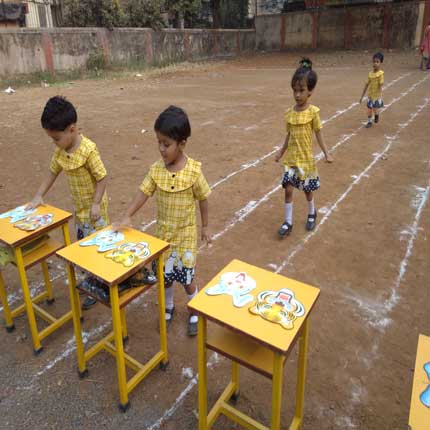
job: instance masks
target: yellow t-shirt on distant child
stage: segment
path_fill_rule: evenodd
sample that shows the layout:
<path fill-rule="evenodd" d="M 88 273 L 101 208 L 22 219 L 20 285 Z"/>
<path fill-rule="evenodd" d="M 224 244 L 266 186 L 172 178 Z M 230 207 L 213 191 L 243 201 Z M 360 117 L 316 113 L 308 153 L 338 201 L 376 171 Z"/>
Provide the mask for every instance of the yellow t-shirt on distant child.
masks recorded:
<path fill-rule="evenodd" d="M 297 168 L 299 180 L 303 180 L 317 178 L 318 174 L 315 163 L 312 143 L 313 133 L 322 129 L 322 125 L 319 114 L 320 108 L 310 104 L 308 108 L 302 111 L 295 111 L 294 108 L 290 108 L 285 112 L 286 129 L 289 134 L 288 147 L 286 157 L 283 162 L 286 172 L 291 168 Z"/>
<path fill-rule="evenodd" d="M 156 236 L 170 243 L 171 247 L 168 252 L 171 256 L 176 251 L 177 263 L 181 261 L 185 267 L 191 268 L 195 266 L 197 251 L 197 230 L 195 200 L 200 201 L 207 199 L 211 191 L 201 169 L 201 163 L 188 157 L 184 168 L 176 172 L 171 172 L 167 170 L 163 161 L 159 160 L 151 166 L 149 172 L 144 179 L 140 187 L 141 191 L 148 196 L 152 196 L 156 190 L 157 221 Z"/>
<path fill-rule="evenodd" d="M 368 77 L 368 96 L 371 101 L 375 101 L 381 99 L 382 95 L 382 87 L 384 83 L 384 71 L 380 70 L 376 72 L 370 71 Z"/>
<path fill-rule="evenodd" d="M 66 174 L 75 210 L 75 215 L 78 222 L 84 224 L 92 224 L 90 213 L 94 198 L 96 183 L 104 178 L 107 173 L 95 143 L 83 135 L 81 142 L 76 151 L 69 153 L 60 147 L 56 149 L 51 160 L 50 169 L 53 174 L 58 175 L 63 169 Z M 105 225 L 109 224 L 108 213 L 107 214 L 108 201 L 106 191 L 100 204 L 102 217 Z"/>

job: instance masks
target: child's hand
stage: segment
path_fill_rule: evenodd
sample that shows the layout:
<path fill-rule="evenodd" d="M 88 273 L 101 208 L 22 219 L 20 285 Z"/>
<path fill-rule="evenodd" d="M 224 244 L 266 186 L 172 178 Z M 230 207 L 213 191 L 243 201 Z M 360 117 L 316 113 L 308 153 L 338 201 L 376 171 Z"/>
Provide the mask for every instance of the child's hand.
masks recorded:
<path fill-rule="evenodd" d="M 275 157 L 275 161 L 278 162 L 279 162 L 279 161 L 282 157 L 283 154 L 280 152 L 278 152 Z"/>
<path fill-rule="evenodd" d="M 99 219 L 100 217 L 100 204 L 94 203 L 93 203 L 91 208 L 90 215 L 92 221 L 95 221 Z"/>
<path fill-rule="evenodd" d="M 119 220 L 112 223 L 112 230 L 115 232 L 119 231 L 122 228 L 131 226 L 132 222 L 130 217 L 128 216 L 124 216 L 123 218 Z"/>
<path fill-rule="evenodd" d="M 205 245 L 209 245 L 211 242 L 211 237 L 208 231 L 208 228 L 206 227 L 202 227 L 201 230 L 201 240 L 207 244 Z"/>
<path fill-rule="evenodd" d="M 25 209 L 28 210 L 33 209 L 39 206 L 44 204 L 44 202 L 41 196 L 37 195 L 36 195 L 31 202 L 26 205 Z"/>
<path fill-rule="evenodd" d="M 325 161 L 328 163 L 332 163 L 334 161 L 332 156 L 328 153 L 325 156 Z"/>

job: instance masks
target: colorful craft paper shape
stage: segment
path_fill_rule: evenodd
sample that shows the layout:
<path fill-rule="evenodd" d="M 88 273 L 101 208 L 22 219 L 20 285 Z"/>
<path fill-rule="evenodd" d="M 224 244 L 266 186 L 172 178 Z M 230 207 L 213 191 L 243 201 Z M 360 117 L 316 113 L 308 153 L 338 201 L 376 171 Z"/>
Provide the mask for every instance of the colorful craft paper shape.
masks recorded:
<path fill-rule="evenodd" d="M 100 231 L 95 237 L 94 237 L 86 241 L 80 243 L 80 246 L 98 246 L 98 252 L 105 252 L 117 248 L 117 243 L 123 241 L 125 238 L 122 232 L 115 232 L 112 230 Z"/>
<path fill-rule="evenodd" d="M 36 211 L 36 209 L 31 209 L 27 210 L 25 209 L 26 205 L 22 205 L 22 206 L 17 207 L 14 209 L 9 211 L 2 214 L 0 214 L 0 219 L 2 219 L 10 217 L 10 223 L 14 223 L 16 222 L 24 219 Z"/>
<path fill-rule="evenodd" d="M 212 295 L 217 295 L 226 294 L 232 296 L 234 306 L 238 307 L 242 307 L 249 303 L 254 299 L 252 295 L 248 294 L 251 291 L 256 287 L 256 281 L 244 272 L 228 272 L 221 275 L 221 278 L 218 284 L 207 289 L 205 294 Z"/>
<path fill-rule="evenodd" d="M 257 301 L 255 305 L 248 310 L 253 314 L 258 315 L 271 322 L 279 324 L 286 329 L 292 329 L 294 326 L 294 321 L 305 314 L 305 308 L 295 297 L 294 292 L 286 288 L 284 288 L 278 291 L 272 291 L 268 290 L 260 292 L 257 297 Z"/>
<path fill-rule="evenodd" d="M 427 376 L 428 382 L 427 388 L 421 393 L 420 398 L 421 403 L 428 408 L 430 408 L 430 362 L 428 362 L 424 364 L 423 368 Z"/>
<path fill-rule="evenodd" d="M 151 254 L 148 243 L 146 242 L 140 242 L 136 243 L 130 242 L 125 242 L 117 247 L 109 253 L 105 255 L 106 258 L 110 258 L 114 261 L 118 263 L 122 264 L 126 267 L 131 267 L 135 263 L 136 259 L 143 259 L 147 257 Z"/>
<path fill-rule="evenodd" d="M 14 224 L 14 227 L 18 228 L 25 231 L 33 231 L 42 227 L 44 227 L 52 223 L 53 218 L 53 214 L 48 213 L 46 214 L 36 215 L 32 215 L 28 216 L 22 220 Z"/>

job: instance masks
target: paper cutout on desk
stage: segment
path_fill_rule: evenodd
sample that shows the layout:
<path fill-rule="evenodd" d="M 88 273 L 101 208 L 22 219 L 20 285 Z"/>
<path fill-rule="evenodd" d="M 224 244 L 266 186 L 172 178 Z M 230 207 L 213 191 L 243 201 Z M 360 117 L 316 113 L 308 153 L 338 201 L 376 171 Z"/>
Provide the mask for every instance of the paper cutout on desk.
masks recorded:
<path fill-rule="evenodd" d="M 423 365 L 423 368 L 427 376 L 428 382 L 427 388 L 421 393 L 420 398 L 421 403 L 428 408 L 430 408 L 430 362 L 428 362 Z"/>
<path fill-rule="evenodd" d="M 118 246 L 115 250 L 105 255 L 106 258 L 110 258 L 114 261 L 118 263 L 122 264 L 126 267 L 131 267 L 135 263 L 137 259 L 144 259 L 148 257 L 151 253 L 147 242 L 140 242 L 136 243 L 130 242 L 126 242 Z"/>
<path fill-rule="evenodd" d="M 36 215 L 32 215 L 28 216 L 24 219 L 14 224 L 14 227 L 18 228 L 25 231 L 33 231 L 40 228 L 44 227 L 52 223 L 53 219 L 53 214 L 48 213 L 46 214 Z"/>
<path fill-rule="evenodd" d="M 98 252 L 105 252 L 117 248 L 117 243 L 123 241 L 125 238 L 122 232 L 115 232 L 112 230 L 100 231 L 95 237 L 94 237 L 86 241 L 80 243 L 80 246 L 94 246 L 92 245 L 98 246 Z"/>
<path fill-rule="evenodd" d="M 248 310 L 253 314 L 258 315 L 271 322 L 279 324 L 286 329 L 294 329 L 294 321 L 305 314 L 305 308 L 295 297 L 295 293 L 286 288 L 284 288 L 278 291 L 273 291 L 267 290 L 259 293 L 257 297 L 257 301 L 255 305 Z"/>
<path fill-rule="evenodd" d="M 0 219 L 8 218 L 10 217 L 11 218 L 9 222 L 12 223 L 22 220 L 36 211 L 36 208 L 27 210 L 25 209 L 26 205 L 23 205 L 2 214 L 0 214 Z"/>
<path fill-rule="evenodd" d="M 256 281 L 244 272 L 228 272 L 223 274 L 222 273 L 219 283 L 207 289 L 205 294 L 212 295 L 217 295 L 226 294 L 232 296 L 234 306 L 238 307 L 242 307 L 251 302 L 255 298 L 248 293 L 256 287 Z"/>

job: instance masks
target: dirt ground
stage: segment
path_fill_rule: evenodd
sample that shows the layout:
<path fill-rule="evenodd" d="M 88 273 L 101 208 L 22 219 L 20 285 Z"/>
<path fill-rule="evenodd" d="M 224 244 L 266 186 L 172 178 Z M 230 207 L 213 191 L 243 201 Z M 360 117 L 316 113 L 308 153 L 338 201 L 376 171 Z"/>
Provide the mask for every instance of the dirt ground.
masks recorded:
<path fill-rule="evenodd" d="M 40 126 L 40 114 L 49 96 L 64 94 L 77 106 L 81 130 L 97 143 L 109 173 L 110 218 L 117 219 L 132 198 L 151 163 L 160 157 L 152 128 L 157 114 L 171 103 L 185 108 L 191 118 L 192 136 L 187 144 L 188 155 L 203 162 L 204 173 L 214 189 L 210 199 L 210 229 L 216 240 L 198 255 L 197 280 L 201 287 L 234 257 L 320 288 L 322 293 L 311 318 L 305 405 L 304 430 L 319 429 L 405 430 L 407 426 L 418 333 L 430 335 L 430 224 L 430 148 L 428 137 L 430 118 L 430 73 L 418 71 L 416 53 L 386 52 L 384 106 L 380 123 L 369 130 L 362 127 L 366 118 L 365 106 L 357 104 L 371 64 L 371 52 L 311 53 L 320 80 L 311 101 L 321 108 L 324 138 L 335 160 L 333 164 L 318 162 L 322 185 L 315 197 L 320 219 L 316 230 L 309 234 L 304 228 L 307 206 L 303 195 L 296 191 L 294 203 L 294 230 L 291 236 L 280 241 L 276 234 L 284 216 L 283 193 L 278 187 L 282 169 L 274 160 L 274 147 L 282 144 L 284 137 L 283 112 L 293 103 L 290 80 L 301 53 L 260 55 L 174 68 L 169 72 L 104 80 L 77 81 L 47 88 L 21 88 L 13 95 L 0 94 L 0 151 L 2 166 L 0 173 L 0 213 L 29 200 L 42 180 L 54 147 Z M 17 318 L 13 334 L 0 330 L 0 412 L 2 429 L 66 429 L 77 428 L 175 430 L 197 429 L 197 340 L 186 338 L 186 295 L 177 287 L 176 298 L 178 312 L 169 334 L 170 366 L 166 373 L 156 370 L 130 395 L 131 409 L 125 414 L 119 413 L 115 362 L 110 355 L 101 353 L 89 363 L 89 378 L 79 381 L 71 323 L 45 340 L 43 354 L 34 357 L 26 318 Z M 126 350 L 142 360 L 157 348 L 156 289 L 128 307 L 129 343 Z M 268 424 L 270 408 L 270 381 L 243 369 L 239 409 Z M 84 328 L 90 345 L 110 329 L 108 310 L 99 305 L 85 313 Z M 287 429 L 294 409 L 296 352 L 286 366 L 283 398 L 282 429 Z M 223 390 L 229 375 L 229 361 L 211 354 L 209 399 L 212 403 Z M 70 308 L 63 264 L 54 257 L 50 265 L 57 298 L 55 313 Z M 60 177 L 45 201 L 71 211 L 72 207 L 64 177 Z M 21 296 L 15 268 L 8 266 L 4 272 L 11 304 L 19 303 Z M 154 202 L 150 201 L 135 217 L 135 225 L 153 232 Z M 37 267 L 28 273 L 33 291 L 42 289 L 42 275 Z M 214 425 L 217 430 L 239 429 L 223 417 Z M 183 374 L 191 367 L 193 376 Z"/>

